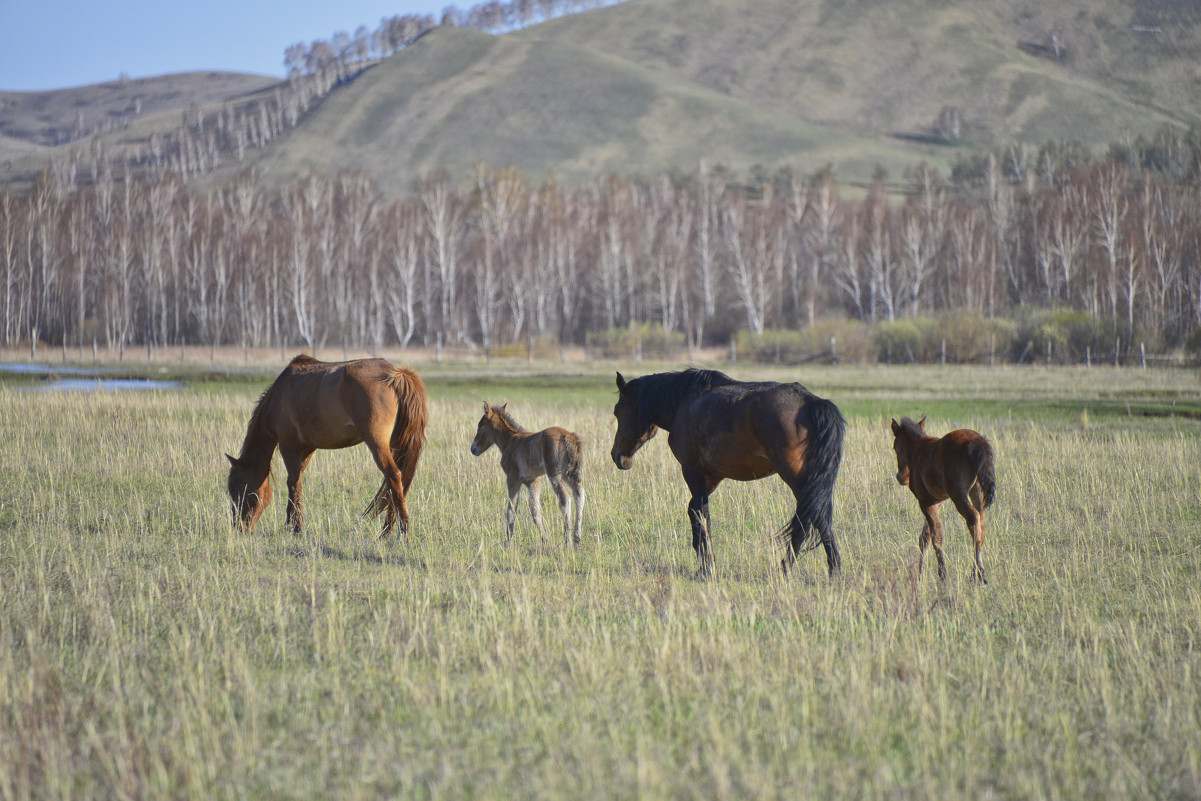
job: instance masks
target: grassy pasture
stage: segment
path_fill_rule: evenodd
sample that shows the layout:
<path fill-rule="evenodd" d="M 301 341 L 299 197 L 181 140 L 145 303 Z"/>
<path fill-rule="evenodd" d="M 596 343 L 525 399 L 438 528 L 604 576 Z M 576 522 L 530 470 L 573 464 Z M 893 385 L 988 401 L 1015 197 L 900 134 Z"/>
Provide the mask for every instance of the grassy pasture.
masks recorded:
<path fill-rule="evenodd" d="M 732 369 L 740 377 L 796 378 L 837 402 L 851 421 L 835 507 L 846 576 L 830 583 L 820 552 L 804 555 L 788 580 L 779 576 L 776 532 L 790 512 L 788 490 L 777 480 L 722 485 L 712 503 L 718 577 L 698 582 L 683 510 L 688 496 L 662 436 L 648 445 L 627 474 L 611 466 L 612 368 L 575 367 L 563 376 L 498 367 L 481 380 L 465 365 L 419 365 L 432 394 L 429 444 L 409 502 L 415 527 L 410 544 L 376 542 L 376 524 L 359 516 L 379 481 L 365 449 L 318 453 L 305 476 L 308 531 L 298 538 L 283 531 L 283 477 L 277 475 L 275 500 L 252 536 L 229 529 L 222 451 L 236 451 L 253 401 L 268 379 L 221 382 L 202 374 L 178 392 L 53 393 L 0 383 L 0 798 L 465 798 L 619 797 L 690 798 L 1197 797 L 1201 790 L 1201 387 L 1196 374 L 1177 371 L 889 368 Z M 970 550 L 963 522 L 946 508 L 948 583 L 914 576 L 920 516 L 909 491 L 895 484 L 887 418 L 926 413 L 935 432 L 968 425 L 989 435 L 998 454 L 998 497 L 988 515 L 987 588 L 970 583 Z M 558 423 L 578 431 L 587 442 L 585 540 L 577 550 L 538 541 L 524 505 L 513 546 L 503 546 L 503 478 L 494 452 L 473 459 L 467 451 L 483 399 L 503 402 L 530 429 Z M 542 508 L 550 533 L 562 531 L 549 489 Z"/>

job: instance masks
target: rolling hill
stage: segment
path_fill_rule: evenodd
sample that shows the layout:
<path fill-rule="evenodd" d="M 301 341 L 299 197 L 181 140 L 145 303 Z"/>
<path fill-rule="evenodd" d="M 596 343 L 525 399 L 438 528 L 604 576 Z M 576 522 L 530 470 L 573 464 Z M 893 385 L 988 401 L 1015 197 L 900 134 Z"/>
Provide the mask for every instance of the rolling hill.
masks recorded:
<path fill-rule="evenodd" d="M 520 167 L 536 180 L 549 172 L 568 182 L 693 168 L 702 157 L 740 171 L 791 165 L 809 172 L 831 164 L 842 182 L 865 182 L 881 166 L 895 177 L 922 159 L 944 169 L 965 153 L 1018 141 L 1037 146 L 1050 139 L 1077 139 L 1095 149 L 1132 136 L 1152 134 L 1166 123 L 1182 128 L 1201 123 L 1201 14 L 1189 0 L 1075 0 L 1071 5 L 1018 0 L 634 0 L 495 36 L 468 29 L 440 28 L 331 92 L 288 133 L 250 155 L 267 181 L 280 182 L 308 170 L 367 169 L 388 193 L 405 192 L 419 175 L 436 167 L 466 177 L 474 163 Z M 65 91 L 40 136 L 29 126 L 7 124 L 14 96 L 0 94 L 0 180 L 33 169 L 51 155 L 80 145 L 55 145 L 45 130 L 61 130 L 70 108 L 86 103 L 109 85 Z M 101 135 L 113 150 L 143 142 L 158 125 L 178 125 L 180 109 L 223 101 L 194 80 L 192 88 L 152 102 L 144 92 L 137 122 Z M 948 107 L 962 119 L 962 140 L 952 146 L 933 135 L 934 121 Z M 248 79 L 223 99 L 268 88 Z M 131 104 L 125 97 L 110 100 L 110 116 Z"/>

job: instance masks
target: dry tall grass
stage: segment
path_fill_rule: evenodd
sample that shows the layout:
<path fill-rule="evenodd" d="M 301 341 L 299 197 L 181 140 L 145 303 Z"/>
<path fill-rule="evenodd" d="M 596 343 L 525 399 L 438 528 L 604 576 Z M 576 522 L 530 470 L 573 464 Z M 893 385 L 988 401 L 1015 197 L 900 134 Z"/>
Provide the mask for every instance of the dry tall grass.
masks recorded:
<path fill-rule="evenodd" d="M 359 516 L 379 480 L 365 449 L 318 453 L 305 477 L 309 531 L 295 538 L 284 531 L 281 492 L 252 536 L 231 531 L 224 495 L 224 458 L 239 442 L 256 390 L 73 394 L 0 390 L 0 798 L 180 798 L 909 797 L 1195 797 L 1201 793 L 1201 545 L 1201 423 L 1186 419 L 931 415 L 932 430 L 970 424 L 990 435 L 998 454 L 998 498 L 988 517 L 988 588 L 971 584 L 967 533 L 958 517 L 947 513 L 949 581 L 914 577 L 920 516 L 906 489 L 895 485 L 886 414 L 853 414 L 835 510 L 846 576 L 831 584 L 820 557 L 808 553 L 789 580 L 779 577 L 777 531 L 790 512 L 788 490 L 777 480 L 722 485 L 712 504 L 718 577 L 696 581 L 685 516 L 686 491 L 663 441 L 651 442 L 627 474 L 607 462 L 613 427 L 608 406 L 565 394 L 559 402 L 501 398 L 528 427 L 562 424 L 586 437 L 588 506 L 582 547 L 539 543 L 524 507 L 513 546 L 503 547 L 504 478 L 494 458 L 471 458 L 468 449 L 478 411 L 475 389 L 434 395 L 429 444 L 412 496 L 412 544 L 377 543 L 374 524 Z M 830 396 L 915 412 L 905 397 L 909 371 L 820 372 Z M 952 384 L 987 393 L 993 373 L 960 370 Z M 1116 392 L 1145 385 L 1134 372 L 1111 372 L 1102 383 Z M 1185 376 L 1164 391 L 1195 392 L 1196 380 Z"/>

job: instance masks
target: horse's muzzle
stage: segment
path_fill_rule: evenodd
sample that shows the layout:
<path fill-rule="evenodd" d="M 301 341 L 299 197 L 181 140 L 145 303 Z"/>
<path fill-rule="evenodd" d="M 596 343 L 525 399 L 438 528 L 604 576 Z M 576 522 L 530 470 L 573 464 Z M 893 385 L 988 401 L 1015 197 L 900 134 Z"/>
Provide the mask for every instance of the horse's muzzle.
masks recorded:
<path fill-rule="evenodd" d="M 632 466 L 632 459 L 620 453 L 618 450 L 614 449 L 611 453 L 611 456 L 616 466 L 622 470 L 629 470 Z"/>

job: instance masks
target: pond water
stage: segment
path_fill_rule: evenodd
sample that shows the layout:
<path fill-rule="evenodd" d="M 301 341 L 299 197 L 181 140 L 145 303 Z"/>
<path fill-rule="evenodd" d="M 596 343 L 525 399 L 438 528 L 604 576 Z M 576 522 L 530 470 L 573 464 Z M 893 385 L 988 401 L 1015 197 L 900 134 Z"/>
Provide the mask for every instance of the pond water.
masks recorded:
<path fill-rule="evenodd" d="M 172 390 L 182 388 L 180 381 L 130 378 L 107 378 L 101 375 L 107 371 L 103 368 L 89 368 L 26 363 L 0 363 L 0 374 L 8 373 L 26 376 L 43 376 L 44 380 L 40 383 L 20 386 L 23 391 L 77 391 Z M 74 376 L 69 378 L 57 378 L 61 375 Z"/>

